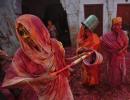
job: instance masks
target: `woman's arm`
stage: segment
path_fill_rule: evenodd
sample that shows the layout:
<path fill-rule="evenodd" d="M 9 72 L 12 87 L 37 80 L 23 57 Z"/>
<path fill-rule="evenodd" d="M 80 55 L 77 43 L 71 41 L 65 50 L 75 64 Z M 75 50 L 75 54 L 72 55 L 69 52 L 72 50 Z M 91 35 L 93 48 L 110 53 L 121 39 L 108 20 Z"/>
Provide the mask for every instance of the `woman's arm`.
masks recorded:
<path fill-rule="evenodd" d="M 31 84 L 43 83 L 47 83 L 48 82 L 56 79 L 57 77 L 58 76 L 54 73 L 45 73 L 40 76 L 35 78 L 28 78 L 27 80 L 23 81 L 22 80 L 22 84 L 30 83 Z"/>
<path fill-rule="evenodd" d="M 2 87 L 19 87 L 29 84 L 36 85 L 34 84 L 38 84 L 41 83 L 39 84 L 43 83 L 43 84 L 53 80 L 57 78 L 56 74 L 54 73 L 46 73 L 40 76 L 35 78 L 25 77 L 15 77 L 15 78 L 5 82 L 2 84 Z"/>

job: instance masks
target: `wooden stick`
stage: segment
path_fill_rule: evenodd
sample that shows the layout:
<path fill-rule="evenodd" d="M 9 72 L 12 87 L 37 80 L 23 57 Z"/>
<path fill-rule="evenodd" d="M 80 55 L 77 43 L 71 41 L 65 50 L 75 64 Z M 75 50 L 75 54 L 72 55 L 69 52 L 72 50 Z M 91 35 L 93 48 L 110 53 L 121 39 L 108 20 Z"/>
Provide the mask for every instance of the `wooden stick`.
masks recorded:
<path fill-rule="evenodd" d="M 66 58 L 64 59 L 68 61 L 71 60 L 75 60 L 84 55 L 88 53 L 85 52 L 83 53 L 82 53 L 78 55 L 72 57 Z"/>
<path fill-rule="evenodd" d="M 94 51 L 87 53 L 89 54 L 84 55 L 76 60 L 72 62 L 72 63 L 61 69 L 55 72 L 52 72 L 57 75 L 69 68 L 77 64 L 86 58 L 90 56 L 93 52 Z"/>

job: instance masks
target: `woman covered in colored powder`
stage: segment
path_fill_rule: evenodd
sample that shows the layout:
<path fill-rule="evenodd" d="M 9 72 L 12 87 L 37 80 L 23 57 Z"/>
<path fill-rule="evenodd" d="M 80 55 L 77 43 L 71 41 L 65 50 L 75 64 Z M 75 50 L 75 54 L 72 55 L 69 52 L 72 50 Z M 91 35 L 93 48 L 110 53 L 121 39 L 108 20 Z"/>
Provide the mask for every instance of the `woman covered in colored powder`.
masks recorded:
<path fill-rule="evenodd" d="M 22 92 L 19 98 L 21 100 L 73 100 L 73 98 L 68 81 L 67 77 L 68 75 L 68 70 L 63 72 L 58 75 L 56 75 L 52 72 L 54 72 L 61 69 L 65 67 L 64 54 L 64 48 L 63 48 L 61 43 L 54 39 L 51 39 L 48 31 L 44 25 L 39 18 L 33 15 L 27 14 L 20 16 L 16 21 L 16 34 L 19 40 L 21 47 L 17 51 L 14 57 L 12 62 L 12 66 L 7 72 L 6 76 L 4 80 L 3 87 L 10 86 L 16 86 L 22 89 Z"/>
<path fill-rule="evenodd" d="M 93 31 L 96 27 L 97 26 L 99 21 L 98 20 L 96 16 L 94 15 L 90 15 L 82 24 L 81 29 L 80 27 L 80 31 L 78 35 L 77 42 L 77 52 L 79 53 L 83 53 L 81 52 L 85 51 L 86 48 L 89 49 L 99 50 L 100 43 L 100 39 Z M 81 72 L 81 76 L 83 84 L 86 84 L 91 86 L 92 85 L 98 85 L 99 83 L 99 64 L 97 63 L 98 64 L 93 64 L 87 65 L 87 66 L 83 64 Z M 92 56 L 91 61 L 94 61 L 95 58 L 93 57 Z"/>
<path fill-rule="evenodd" d="M 126 76 L 126 69 L 125 60 L 125 56 L 127 52 L 128 42 L 128 38 L 127 36 L 122 29 L 122 18 L 120 17 L 116 17 L 118 18 L 113 18 L 112 23 L 112 25 L 111 32 L 109 32 L 103 35 L 102 37 L 101 46 L 101 50 L 102 50 L 105 63 L 104 62 L 107 73 L 108 81 L 109 85 L 113 86 L 111 87 L 116 87 L 120 85 L 122 83 Z"/>

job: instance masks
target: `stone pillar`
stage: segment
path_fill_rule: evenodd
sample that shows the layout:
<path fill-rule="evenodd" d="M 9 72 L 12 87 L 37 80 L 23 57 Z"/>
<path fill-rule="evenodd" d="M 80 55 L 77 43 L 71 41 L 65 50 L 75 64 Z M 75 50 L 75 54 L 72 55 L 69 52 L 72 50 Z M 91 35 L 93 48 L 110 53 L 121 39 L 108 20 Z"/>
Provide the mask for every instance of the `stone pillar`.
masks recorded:
<path fill-rule="evenodd" d="M 2 48 L 4 50 L 10 55 L 12 56 L 15 52 L 18 47 L 18 42 L 15 35 L 15 20 L 17 15 L 16 14 L 15 10 L 17 9 L 15 5 L 16 0 L 2 0 L 0 4 L 0 16 L 1 14 L 0 19 L 0 45 Z M 21 9 L 20 7 L 19 9 Z"/>
<path fill-rule="evenodd" d="M 64 8 L 67 12 L 67 17 L 69 26 L 70 34 L 71 43 L 74 48 L 76 45 L 76 39 L 79 27 L 79 0 L 61 0 L 61 2 Z"/>

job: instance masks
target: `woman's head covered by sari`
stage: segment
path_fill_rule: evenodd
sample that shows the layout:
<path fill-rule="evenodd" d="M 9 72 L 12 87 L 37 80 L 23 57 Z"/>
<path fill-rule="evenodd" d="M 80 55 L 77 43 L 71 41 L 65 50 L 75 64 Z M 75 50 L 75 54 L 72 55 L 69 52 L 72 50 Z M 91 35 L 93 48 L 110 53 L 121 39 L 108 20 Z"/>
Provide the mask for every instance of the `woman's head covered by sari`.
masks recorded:
<path fill-rule="evenodd" d="M 119 32 L 120 32 L 120 31 L 122 28 L 122 18 L 120 17 L 115 17 L 117 18 L 113 18 L 112 21 L 112 29 L 111 27 L 112 31 Z"/>
<path fill-rule="evenodd" d="M 16 34 L 20 42 L 21 47 L 24 53 L 32 60 L 40 64 L 43 62 L 41 61 L 47 58 L 51 55 L 52 55 L 50 34 L 49 33 L 47 29 L 40 19 L 37 17 L 33 15 L 28 14 L 24 14 L 26 15 L 23 15 L 17 18 L 16 23 Z"/>
<path fill-rule="evenodd" d="M 80 31 L 78 37 L 79 38 L 87 38 L 92 35 L 94 30 L 97 26 L 99 22 L 98 18 L 94 15 L 91 15 L 81 23 L 82 25 L 80 29 Z"/>
<path fill-rule="evenodd" d="M 113 18 L 112 21 L 112 25 L 118 24 L 122 24 L 122 18 L 120 17 L 115 17 L 117 18 Z"/>

